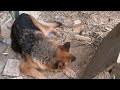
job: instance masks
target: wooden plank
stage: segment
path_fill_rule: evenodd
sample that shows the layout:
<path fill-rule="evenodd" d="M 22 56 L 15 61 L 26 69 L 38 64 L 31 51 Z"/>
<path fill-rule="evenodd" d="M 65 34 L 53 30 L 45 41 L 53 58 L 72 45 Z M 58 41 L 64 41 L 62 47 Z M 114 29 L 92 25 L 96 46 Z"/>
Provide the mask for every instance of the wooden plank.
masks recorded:
<path fill-rule="evenodd" d="M 93 56 L 93 60 L 91 60 L 89 64 L 86 69 L 86 70 L 83 75 L 83 78 L 86 79 L 90 79 L 97 75 L 101 72 L 105 70 L 106 68 L 107 67 L 116 62 L 120 51 L 120 23 L 116 25 L 114 29 L 113 27 L 113 30 L 109 32 L 107 36 L 105 36 L 96 53 L 94 57 Z"/>

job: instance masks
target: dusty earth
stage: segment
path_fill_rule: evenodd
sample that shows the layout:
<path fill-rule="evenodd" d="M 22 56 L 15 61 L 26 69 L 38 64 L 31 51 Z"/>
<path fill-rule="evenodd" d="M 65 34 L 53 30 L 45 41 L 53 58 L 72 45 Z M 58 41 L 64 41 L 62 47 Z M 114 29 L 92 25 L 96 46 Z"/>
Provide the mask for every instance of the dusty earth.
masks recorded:
<path fill-rule="evenodd" d="M 63 24 L 62 27 L 58 28 L 59 32 L 60 32 L 60 36 L 58 40 L 62 43 L 66 43 L 64 42 L 69 41 L 71 42 L 71 47 L 70 49 L 72 53 L 76 56 L 76 61 L 72 62 L 69 66 L 70 68 L 74 70 L 77 76 L 76 79 L 79 78 L 81 78 L 87 66 L 91 60 L 95 53 L 99 45 L 104 37 L 111 31 L 114 26 L 120 22 L 120 12 L 118 11 L 34 11 L 36 12 L 30 11 L 24 11 L 25 13 L 28 13 L 35 17 L 38 21 L 42 20 L 48 22 L 53 21 L 57 21 L 62 23 Z M 11 78 L 10 76 L 4 75 L 3 74 L 4 69 L 7 61 L 10 59 L 21 59 L 15 57 L 15 53 L 10 49 L 10 36 L 9 38 L 10 33 L 10 29 L 13 22 L 12 18 L 8 11 L 1 11 L 0 14 L 0 28 L 1 26 L 0 33 L 0 78 Z M 69 79 L 66 75 L 61 72 L 43 72 L 46 76 L 47 77 L 53 79 Z M 108 72 L 106 73 L 102 72 L 101 76 L 96 77 L 94 77 L 98 79 L 101 78 L 105 79 L 107 78 L 111 78 L 109 73 Z M 26 79 L 30 79 L 32 77 L 30 77 L 20 74 L 19 76 Z M 115 72 L 119 70 L 117 69 L 113 69 L 114 73 L 117 73 Z M 119 78 L 120 74 L 119 74 L 115 76 L 118 78 Z M 17 78 L 14 76 L 12 76 L 12 78 Z M 22 12 L 19 13 L 23 13 L 23 12 L 22 10 Z M 7 52 L 8 54 L 5 53 Z"/>

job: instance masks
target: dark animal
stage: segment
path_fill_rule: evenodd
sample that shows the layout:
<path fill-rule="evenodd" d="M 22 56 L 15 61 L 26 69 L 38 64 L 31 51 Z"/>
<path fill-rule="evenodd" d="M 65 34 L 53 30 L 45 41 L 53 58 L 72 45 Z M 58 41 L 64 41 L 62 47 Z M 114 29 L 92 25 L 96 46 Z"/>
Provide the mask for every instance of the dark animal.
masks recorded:
<path fill-rule="evenodd" d="M 20 66 L 20 71 L 25 74 L 31 76 L 35 78 L 43 79 L 47 78 L 39 71 L 41 70 L 56 71 L 54 70 L 62 71 L 67 75 L 71 77 L 75 77 L 75 75 L 74 71 L 67 67 L 68 64 L 76 59 L 69 51 L 70 46 L 70 42 L 67 42 L 63 45 L 60 44 L 56 41 L 48 37 L 49 36 L 52 34 L 57 35 L 57 31 L 54 29 L 62 24 L 56 22 L 52 23 L 42 23 L 38 22 L 35 18 L 30 15 L 26 14 L 22 13 L 24 14 L 19 15 L 12 25 L 11 36 L 11 41 L 12 39 L 11 45 L 12 49 L 17 53 L 20 53 L 23 58 L 23 60 Z"/>

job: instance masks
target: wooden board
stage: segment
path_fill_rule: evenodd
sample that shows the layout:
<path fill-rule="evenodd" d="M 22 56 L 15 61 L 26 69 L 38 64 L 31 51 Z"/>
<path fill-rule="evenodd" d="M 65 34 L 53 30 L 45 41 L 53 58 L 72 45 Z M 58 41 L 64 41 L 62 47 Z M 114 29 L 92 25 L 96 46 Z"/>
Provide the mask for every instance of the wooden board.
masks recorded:
<path fill-rule="evenodd" d="M 108 33 L 109 34 L 105 36 L 103 40 L 98 49 L 98 50 L 95 55 L 93 59 L 94 60 L 91 60 L 89 64 L 86 69 L 86 70 L 83 75 L 83 78 L 86 79 L 90 79 L 97 75 L 109 66 L 117 61 L 118 56 L 120 51 L 120 23 L 116 25 L 114 29 L 113 27 L 113 30 Z"/>

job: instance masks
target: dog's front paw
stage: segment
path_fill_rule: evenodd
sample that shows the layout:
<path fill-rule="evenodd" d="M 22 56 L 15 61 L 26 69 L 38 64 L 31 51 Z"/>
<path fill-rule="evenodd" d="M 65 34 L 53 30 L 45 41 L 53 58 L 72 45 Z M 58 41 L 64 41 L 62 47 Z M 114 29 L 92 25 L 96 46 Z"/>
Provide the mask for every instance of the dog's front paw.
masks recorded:
<path fill-rule="evenodd" d="M 75 79 L 76 77 L 76 73 L 71 69 L 67 67 L 64 69 L 63 68 L 63 72 L 70 78 L 71 78 Z"/>

